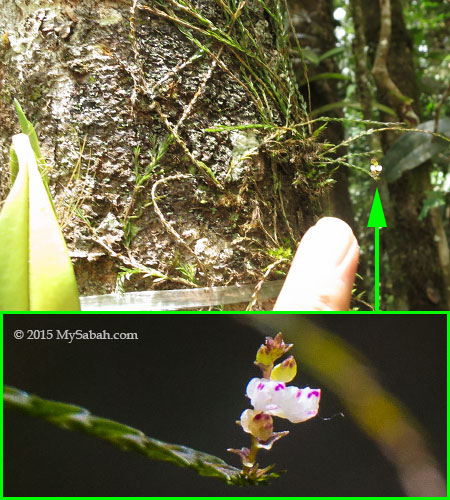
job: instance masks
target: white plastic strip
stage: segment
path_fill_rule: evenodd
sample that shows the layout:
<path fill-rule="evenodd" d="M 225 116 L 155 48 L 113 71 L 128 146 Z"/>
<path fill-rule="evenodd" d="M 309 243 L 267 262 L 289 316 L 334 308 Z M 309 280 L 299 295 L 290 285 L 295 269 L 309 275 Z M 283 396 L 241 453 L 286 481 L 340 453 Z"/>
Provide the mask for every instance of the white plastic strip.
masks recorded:
<path fill-rule="evenodd" d="M 248 284 L 244 285 L 236 285 L 189 289 L 185 289 L 154 291 L 130 292 L 122 294 L 110 294 L 80 297 L 82 311 L 141 311 L 164 310 L 178 310 L 246 302 L 250 301 L 255 288 L 256 284 Z M 257 296 L 258 300 L 276 299 L 285 280 L 264 282 Z"/>

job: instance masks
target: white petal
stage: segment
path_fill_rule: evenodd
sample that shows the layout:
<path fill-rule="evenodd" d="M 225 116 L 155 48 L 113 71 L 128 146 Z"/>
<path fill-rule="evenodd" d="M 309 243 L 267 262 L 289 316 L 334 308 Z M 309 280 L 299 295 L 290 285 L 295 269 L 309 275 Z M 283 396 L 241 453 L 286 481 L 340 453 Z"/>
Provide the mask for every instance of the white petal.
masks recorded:
<path fill-rule="evenodd" d="M 264 412 L 271 415 L 287 419 L 293 423 L 297 423 L 305 421 L 317 415 L 320 401 L 320 389 L 312 389 L 308 387 L 301 389 L 294 386 L 288 386 L 287 388 L 285 383 L 263 379 L 254 378 L 249 383 L 246 391 L 256 412 Z M 252 419 L 255 413 L 252 413 Z"/>
<path fill-rule="evenodd" d="M 263 379 L 254 378 L 249 383 L 247 387 L 247 396 L 250 398 L 252 406 L 257 410 L 272 414 L 273 415 L 277 415 L 277 411 L 279 410 L 278 406 L 274 400 L 274 397 L 277 397 L 279 393 L 284 391 L 286 387 L 285 383 Z"/>
<path fill-rule="evenodd" d="M 241 414 L 240 421 L 242 427 L 245 432 L 251 434 L 249 427 L 249 425 L 251 421 L 258 412 L 254 410 L 247 409 Z"/>
<path fill-rule="evenodd" d="M 295 387 L 289 387 L 285 392 L 283 401 L 277 401 L 282 411 L 283 415 L 279 414 L 293 423 L 297 423 L 305 421 L 316 416 L 318 412 L 321 392 L 320 389 L 312 389 L 308 387 L 301 389 Z"/>

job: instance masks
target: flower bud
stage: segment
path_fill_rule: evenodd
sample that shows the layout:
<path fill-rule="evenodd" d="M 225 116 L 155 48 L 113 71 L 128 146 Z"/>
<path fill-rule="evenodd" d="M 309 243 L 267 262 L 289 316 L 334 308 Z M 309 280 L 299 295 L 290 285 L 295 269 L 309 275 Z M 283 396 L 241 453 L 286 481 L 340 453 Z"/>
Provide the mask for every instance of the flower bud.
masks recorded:
<path fill-rule="evenodd" d="M 242 414 L 240 420 L 241 425 L 245 432 L 249 433 L 255 437 L 262 441 L 266 441 L 270 439 L 273 433 L 273 420 L 271 416 L 263 412 L 259 412 L 255 410 L 245 410 Z"/>
<path fill-rule="evenodd" d="M 265 344 L 260 347 L 257 353 L 256 360 L 257 365 L 271 366 L 275 361 L 286 353 L 292 346 L 292 344 L 285 344 L 282 335 L 280 331 L 274 338 L 266 337 Z"/>
<path fill-rule="evenodd" d="M 268 353 L 267 347 L 265 345 L 261 345 L 257 352 L 256 359 L 256 363 L 259 365 L 269 366 L 273 364 L 272 356 Z"/>
<path fill-rule="evenodd" d="M 293 380 L 296 375 L 297 371 L 297 365 L 295 360 L 292 355 L 285 360 L 281 363 L 275 366 L 272 371 L 270 376 L 271 380 L 285 382 L 289 382 Z"/>

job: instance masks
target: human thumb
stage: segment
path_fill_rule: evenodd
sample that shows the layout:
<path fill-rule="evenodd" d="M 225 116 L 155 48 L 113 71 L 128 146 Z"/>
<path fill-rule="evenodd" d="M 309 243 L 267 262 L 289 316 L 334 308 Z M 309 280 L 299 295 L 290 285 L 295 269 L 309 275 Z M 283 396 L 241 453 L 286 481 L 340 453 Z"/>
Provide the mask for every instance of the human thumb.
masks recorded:
<path fill-rule="evenodd" d="M 282 289 L 273 310 L 294 311 L 337 311 L 348 310 L 359 257 L 359 247 L 356 239 L 349 225 L 337 218 L 327 217 L 321 219 L 305 233 L 301 241 Z"/>

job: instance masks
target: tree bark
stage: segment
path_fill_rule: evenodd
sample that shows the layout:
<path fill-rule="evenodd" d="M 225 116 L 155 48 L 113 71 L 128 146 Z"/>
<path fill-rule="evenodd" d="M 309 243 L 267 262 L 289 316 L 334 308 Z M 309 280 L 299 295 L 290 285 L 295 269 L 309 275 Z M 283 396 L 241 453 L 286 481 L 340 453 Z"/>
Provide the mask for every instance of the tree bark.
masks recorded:
<path fill-rule="evenodd" d="M 332 0 L 310 0 L 306 1 L 290 0 L 290 6 L 295 28 L 302 47 L 312 50 L 319 56 L 336 47 L 336 39 L 334 33 L 333 4 Z M 349 224 L 357 234 L 357 229 L 348 188 L 348 167 L 342 166 L 334 174 L 335 183 L 322 202 L 327 205 L 333 216 L 339 217 Z M 328 104 L 340 101 L 336 80 L 330 79 L 312 81 L 309 86 L 311 95 L 311 105 L 313 110 Z M 336 122 L 329 122 L 322 136 L 325 140 L 333 144 L 338 144 L 344 140 L 344 129 L 342 123 Z M 338 73 L 339 69 L 334 59 L 331 57 L 324 60 L 317 66 L 309 64 L 307 76 L 311 77 L 320 73 Z M 296 72 L 300 80 L 304 79 L 301 61 L 297 57 Z M 342 118 L 343 114 L 338 110 L 331 110 L 327 115 Z M 308 90 L 305 84 L 301 89 L 305 96 Z M 336 153 L 336 157 L 341 155 Z"/>
<path fill-rule="evenodd" d="M 333 0 L 309 0 L 305 1 L 291 0 L 290 7 L 294 26 L 302 47 L 314 51 L 319 57 L 337 46 L 334 32 L 335 24 L 333 17 Z M 340 166 L 333 176 L 335 182 L 331 188 L 321 200 L 322 207 L 325 214 L 340 218 L 349 224 L 359 239 L 365 229 L 357 224 L 349 191 L 349 170 L 347 166 Z M 311 97 L 312 110 L 316 110 L 323 106 L 341 101 L 337 80 L 329 78 L 312 81 L 309 86 Z M 326 142 L 337 145 L 341 143 L 345 137 L 344 128 L 342 122 L 329 122 L 325 130 L 321 133 L 321 137 Z M 320 73 L 339 73 L 339 67 L 334 57 L 328 57 L 315 66 L 312 62 L 308 64 L 308 77 L 311 78 Z M 368 263 L 365 255 L 361 254 L 357 273 L 366 277 L 368 270 Z M 302 61 L 298 58 L 293 60 L 297 76 L 300 81 L 304 81 Z M 356 281 L 356 295 L 363 291 L 369 293 L 368 281 Z M 325 115 L 340 118 L 344 117 L 341 109 L 326 111 Z M 346 153 L 345 148 L 341 148 L 331 155 L 336 158 Z M 309 90 L 305 84 L 300 90 L 305 96 Z M 356 306 L 362 310 L 366 306 L 357 301 Z"/>
<path fill-rule="evenodd" d="M 314 221 L 321 184 L 328 174 L 313 167 L 318 145 L 307 136 L 307 127 L 283 128 L 307 120 L 306 106 L 293 81 L 290 65 L 282 2 L 275 0 L 266 1 L 267 9 L 258 0 L 204 2 L 110 0 L 105 2 L 77 1 L 3 0 L 0 32 L 3 36 L 0 51 L 1 116 L 0 143 L 2 158 L 1 194 L 4 199 L 8 189 L 7 163 L 11 136 L 19 131 L 11 100 L 18 98 L 29 120 L 37 125 L 42 151 L 51 166 L 51 188 L 74 264 L 80 291 L 84 295 L 113 292 L 119 276 L 130 280 L 127 289 L 175 288 L 259 281 L 267 267 L 277 261 L 272 273 L 287 271 L 290 247 L 293 251 L 300 236 Z M 208 131 L 218 126 L 236 127 L 230 130 Z M 238 127 L 258 123 L 261 128 Z"/>

